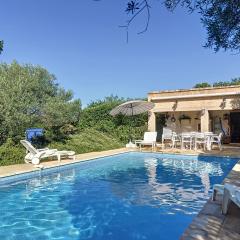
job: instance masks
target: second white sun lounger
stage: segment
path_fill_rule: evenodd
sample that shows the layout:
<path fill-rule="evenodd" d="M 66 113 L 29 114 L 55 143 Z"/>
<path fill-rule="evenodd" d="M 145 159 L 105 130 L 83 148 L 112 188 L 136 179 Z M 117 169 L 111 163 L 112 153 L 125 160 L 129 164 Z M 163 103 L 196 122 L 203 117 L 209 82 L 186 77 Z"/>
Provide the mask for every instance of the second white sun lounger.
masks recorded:
<path fill-rule="evenodd" d="M 145 132 L 144 135 L 144 139 L 142 140 L 137 140 L 136 139 L 135 144 L 139 144 L 140 150 L 141 151 L 142 146 L 147 145 L 152 147 L 152 152 L 155 148 L 157 136 L 157 132 Z"/>
<path fill-rule="evenodd" d="M 224 187 L 224 191 L 222 205 L 222 212 L 223 214 L 227 214 L 230 202 L 231 202 L 235 203 L 240 209 L 240 187 L 235 186 L 230 184 L 225 184 Z"/>
<path fill-rule="evenodd" d="M 213 187 L 213 193 L 212 200 L 215 201 L 217 192 L 218 192 L 223 195 L 222 202 L 222 212 L 223 214 L 227 214 L 230 202 L 234 202 L 239 208 L 240 206 L 240 187 L 238 187 L 234 185 L 226 183 L 227 184 L 221 185 L 223 184 L 215 184 Z"/>

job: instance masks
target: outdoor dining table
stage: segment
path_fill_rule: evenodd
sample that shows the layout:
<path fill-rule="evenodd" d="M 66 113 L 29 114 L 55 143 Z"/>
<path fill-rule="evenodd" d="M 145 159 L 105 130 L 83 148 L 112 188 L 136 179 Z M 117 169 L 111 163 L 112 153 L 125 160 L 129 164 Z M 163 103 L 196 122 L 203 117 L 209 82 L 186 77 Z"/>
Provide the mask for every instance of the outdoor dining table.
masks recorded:
<path fill-rule="evenodd" d="M 186 144 L 186 142 L 190 144 L 190 148 L 191 150 L 194 136 L 194 132 L 183 132 L 179 134 L 178 135 L 178 136 L 180 140 L 181 144 L 182 142 L 182 148 L 185 141 Z M 186 141 L 183 140 L 185 139 Z"/>
<path fill-rule="evenodd" d="M 206 139 L 206 148 L 209 152 L 212 148 L 211 143 L 212 138 L 218 136 L 218 135 L 211 132 L 205 132 L 204 135 Z M 183 132 L 179 134 L 178 135 L 178 136 L 182 142 L 182 138 L 187 136 L 187 137 L 191 138 L 192 144 L 194 140 L 196 135 L 199 132 Z"/>

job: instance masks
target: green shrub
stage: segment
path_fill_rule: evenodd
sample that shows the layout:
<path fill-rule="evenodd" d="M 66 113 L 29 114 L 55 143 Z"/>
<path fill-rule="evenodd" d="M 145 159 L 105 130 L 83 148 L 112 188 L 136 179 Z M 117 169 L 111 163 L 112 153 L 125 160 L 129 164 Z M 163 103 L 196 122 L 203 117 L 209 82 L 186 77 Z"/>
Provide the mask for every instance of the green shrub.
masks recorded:
<path fill-rule="evenodd" d="M 130 139 L 134 140 L 138 139 L 142 139 L 144 133 L 147 129 L 147 122 L 148 116 L 146 112 L 142 114 L 134 116 L 128 116 L 118 115 L 114 117 L 110 115 L 110 111 L 115 107 L 128 99 L 125 99 L 111 96 L 106 98 L 103 100 L 97 101 L 90 104 L 82 111 L 80 119 L 79 129 L 93 128 L 100 132 L 113 136 L 113 138 L 117 139 L 122 143 L 126 144 Z"/>
<path fill-rule="evenodd" d="M 101 151 L 119 148 L 123 147 L 130 140 L 142 139 L 144 133 L 147 129 L 147 113 L 142 114 L 135 116 L 128 117 L 120 115 L 113 117 L 109 114 L 111 110 L 125 100 L 121 98 L 110 96 L 101 101 L 97 101 L 92 103 L 82 111 L 80 116 L 76 115 L 76 119 L 71 120 L 69 125 L 68 120 L 71 113 L 79 104 L 71 106 L 73 108 L 67 108 L 63 115 L 59 115 L 59 110 L 65 108 L 58 102 L 54 102 L 54 105 L 50 104 L 48 109 L 49 113 L 44 125 L 45 135 L 42 143 L 47 144 L 49 148 L 55 148 L 59 150 L 74 150 L 77 154 L 95 151 Z M 20 139 L 14 138 L 13 140 L 9 139 L 4 144 L 0 146 L 0 165 L 7 165 L 19 163 L 23 163 L 25 151 L 24 146 L 17 145 Z M 79 125 L 75 127 L 75 122 L 78 122 L 78 116 L 80 119 Z M 37 148 L 42 147 L 38 144 L 34 144 Z M 55 125 L 51 123 L 58 123 L 59 120 L 61 122 Z M 55 109 L 51 106 L 56 105 Z M 64 122 L 63 127 L 60 123 Z M 0 129 L 0 136 L 1 134 L 1 127 Z"/>
<path fill-rule="evenodd" d="M 8 139 L 4 144 L 0 146 L 0 166 L 15 164 L 24 163 L 24 159 L 25 153 L 24 147 L 23 147 L 19 145 L 15 145 L 12 139 Z"/>
<path fill-rule="evenodd" d="M 110 135 L 102 132 L 100 132 L 92 128 L 82 130 L 79 134 L 76 134 L 71 137 L 67 140 L 63 142 L 57 142 L 51 143 L 49 147 L 52 148 L 56 148 L 59 150 L 72 150 L 76 152 L 77 154 L 95 151 L 101 151 L 119 148 L 123 147 L 123 144 L 117 139 L 116 139 Z"/>
<path fill-rule="evenodd" d="M 132 141 L 140 139 L 143 139 L 144 132 L 148 131 L 147 130 L 147 124 L 144 125 L 139 127 L 132 127 L 124 125 L 122 125 L 116 128 L 114 132 L 113 131 L 114 137 L 118 138 L 121 142 L 126 144 L 131 138 Z"/>

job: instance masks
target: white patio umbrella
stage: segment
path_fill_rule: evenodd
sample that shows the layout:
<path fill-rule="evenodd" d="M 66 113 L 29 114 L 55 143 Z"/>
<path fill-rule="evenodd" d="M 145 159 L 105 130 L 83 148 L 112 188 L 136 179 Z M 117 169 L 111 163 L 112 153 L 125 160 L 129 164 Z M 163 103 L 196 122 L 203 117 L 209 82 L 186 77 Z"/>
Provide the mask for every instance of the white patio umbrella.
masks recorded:
<path fill-rule="evenodd" d="M 132 101 L 129 101 L 122 104 L 118 106 L 111 110 L 110 114 L 113 116 L 120 114 L 127 116 L 131 116 L 140 114 L 146 112 L 150 110 L 154 107 L 154 103 L 141 100 L 136 100 Z"/>
<path fill-rule="evenodd" d="M 110 111 L 110 115 L 115 116 L 119 114 L 121 114 L 125 116 L 132 116 L 140 114 L 146 112 L 150 110 L 154 107 L 154 103 L 141 100 L 135 100 L 133 101 L 129 101 L 122 104 L 121 104 Z M 129 146 L 133 146 L 133 145 L 130 138 L 129 145 Z"/>

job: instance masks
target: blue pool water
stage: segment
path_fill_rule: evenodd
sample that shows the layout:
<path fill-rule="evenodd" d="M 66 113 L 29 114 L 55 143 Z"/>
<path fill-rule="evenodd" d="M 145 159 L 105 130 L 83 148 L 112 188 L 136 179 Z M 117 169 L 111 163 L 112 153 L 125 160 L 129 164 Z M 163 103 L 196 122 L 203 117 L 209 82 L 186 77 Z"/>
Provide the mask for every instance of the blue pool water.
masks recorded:
<path fill-rule="evenodd" d="M 63 169 L 58 169 L 54 172 L 33 177 L 26 179 L 0 185 L 0 240 L 7 240 L 62 240 L 85 240 L 89 239 L 114 240 L 141 240 L 145 239 L 154 240 L 167 240 L 178 239 L 202 207 L 211 194 L 211 188 L 214 183 L 220 183 L 238 160 L 233 159 L 210 157 L 201 157 L 179 156 L 145 153 L 127 153 L 73 165 Z"/>

